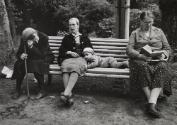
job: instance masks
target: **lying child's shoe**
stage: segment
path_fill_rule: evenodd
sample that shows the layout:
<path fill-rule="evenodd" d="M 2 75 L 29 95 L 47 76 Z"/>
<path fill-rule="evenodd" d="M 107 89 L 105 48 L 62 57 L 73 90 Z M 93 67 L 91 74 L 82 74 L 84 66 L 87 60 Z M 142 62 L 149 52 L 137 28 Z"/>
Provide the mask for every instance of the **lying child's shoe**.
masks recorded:
<path fill-rule="evenodd" d="M 122 67 L 125 68 L 129 68 L 129 62 L 127 61 L 123 61 L 122 63 Z"/>

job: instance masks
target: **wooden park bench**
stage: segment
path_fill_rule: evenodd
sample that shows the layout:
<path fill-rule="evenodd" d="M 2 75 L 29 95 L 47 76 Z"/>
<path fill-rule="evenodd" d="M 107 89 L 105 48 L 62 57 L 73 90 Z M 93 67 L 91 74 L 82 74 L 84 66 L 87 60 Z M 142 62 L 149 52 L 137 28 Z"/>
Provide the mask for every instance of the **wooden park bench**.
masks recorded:
<path fill-rule="evenodd" d="M 127 55 L 126 54 L 126 47 L 128 43 L 128 39 L 124 39 L 108 38 L 90 38 L 94 50 L 96 55 L 98 55 L 102 57 L 106 57 L 110 56 L 116 58 L 117 58 L 118 61 L 124 61 L 128 59 Z M 125 88 L 128 84 L 129 86 L 129 69 L 127 68 L 123 69 L 113 68 L 102 68 L 96 67 L 98 68 L 88 69 L 85 75 L 83 76 L 92 77 L 105 77 L 123 79 L 123 80 L 125 84 Z M 63 37 L 57 36 L 49 36 L 49 45 L 55 57 L 53 64 L 50 64 L 49 76 L 48 83 L 50 84 L 52 79 L 52 75 L 57 75 L 61 74 L 60 67 L 57 63 L 57 58 L 59 54 L 59 52 L 58 51 L 62 41 Z"/>

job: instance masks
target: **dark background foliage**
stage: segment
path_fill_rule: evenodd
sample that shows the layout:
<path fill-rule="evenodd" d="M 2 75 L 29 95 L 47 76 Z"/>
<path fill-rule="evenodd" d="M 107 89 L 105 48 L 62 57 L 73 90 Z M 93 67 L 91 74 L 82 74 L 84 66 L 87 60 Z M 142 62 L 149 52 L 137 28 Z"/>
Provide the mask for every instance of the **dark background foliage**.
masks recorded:
<path fill-rule="evenodd" d="M 113 11 L 111 3 L 105 0 L 76 0 L 78 1 L 72 0 L 64 0 L 66 1 L 60 0 L 14 0 L 14 4 L 16 5 L 17 11 L 18 14 L 21 19 L 21 26 L 17 26 L 19 32 L 25 27 L 30 26 L 34 27 L 48 34 L 49 35 L 56 35 L 58 31 L 67 31 L 68 29 L 67 24 L 68 26 L 68 19 L 72 17 L 76 17 L 79 18 L 80 22 L 80 27 L 82 32 L 89 33 L 95 32 L 96 34 L 100 34 L 101 31 L 100 31 L 102 27 L 98 24 L 103 23 L 106 21 L 104 20 L 113 16 Z"/>
<path fill-rule="evenodd" d="M 68 30 L 68 19 L 71 17 L 78 17 L 80 21 L 80 28 L 82 32 L 89 34 L 96 37 L 113 37 L 115 33 L 115 18 L 114 13 L 115 5 L 114 0 L 55 0 L 11 0 L 13 4 L 13 10 L 15 17 L 15 21 L 16 29 L 17 33 L 21 33 L 24 28 L 28 26 L 31 26 L 50 35 L 61 35 L 65 34 Z M 177 30 L 177 1 L 175 0 L 131 0 L 130 26 L 130 33 L 139 26 L 139 15 L 141 11 L 145 9 L 149 9 L 153 11 L 155 15 L 155 20 L 154 25 L 163 29 L 169 41 L 173 48 L 177 48 L 177 41 L 176 43 L 177 37 L 176 38 Z"/>

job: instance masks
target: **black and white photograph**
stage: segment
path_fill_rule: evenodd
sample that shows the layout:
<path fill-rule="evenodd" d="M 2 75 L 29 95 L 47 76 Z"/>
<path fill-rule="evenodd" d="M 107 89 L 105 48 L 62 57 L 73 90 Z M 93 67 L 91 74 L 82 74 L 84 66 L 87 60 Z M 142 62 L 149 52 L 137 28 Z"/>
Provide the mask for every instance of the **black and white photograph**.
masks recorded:
<path fill-rule="evenodd" d="M 177 125 L 177 0 L 0 0 L 0 125 Z"/>

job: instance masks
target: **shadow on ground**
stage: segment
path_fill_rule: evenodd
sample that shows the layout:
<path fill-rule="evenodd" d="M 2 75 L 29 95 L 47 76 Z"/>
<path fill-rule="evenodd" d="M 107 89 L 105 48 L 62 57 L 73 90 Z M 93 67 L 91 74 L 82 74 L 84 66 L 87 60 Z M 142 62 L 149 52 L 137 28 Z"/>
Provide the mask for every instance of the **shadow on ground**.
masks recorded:
<path fill-rule="evenodd" d="M 161 111 L 165 118 L 157 119 L 153 119 L 145 115 L 144 108 L 145 102 L 141 96 L 136 96 L 126 95 L 122 94 L 123 90 L 121 81 L 115 79 L 103 78 L 105 79 L 95 78 L 80 78 L 74 90 L 75 95 L 74 97 L 75 101 L 74 105 L 70 108 L 63 107 L 59 99 L 59 94 L 63 89 L 61 77 L 57 76 L 53 76 L 52 83 L 50 86 L 46 86 L 46 90 L 48 94 L 45 98 L 38 100 L 26 100 L 25 91 L 26 89 L 25 82 L 22 87 L 24 91 L 23 95 L 20 99 L 16 100 L 11 100 L 11 93 L 15 88 L 15 81 L 8 79 L 0 79 L 0 124 L 5 125 L 69 125 L 149 125 L 153 124 L 158 125 L 177 125 L 177 89 L 176 78 L 173 82 L 173 95 L 168 98 L 168 101 L 159 104 Z M 33 77 L 30 73 L 29 77 L 30 91 L 31 96 L 35 96 L 37 93 L 37 84 L 33 82 Z"/>

